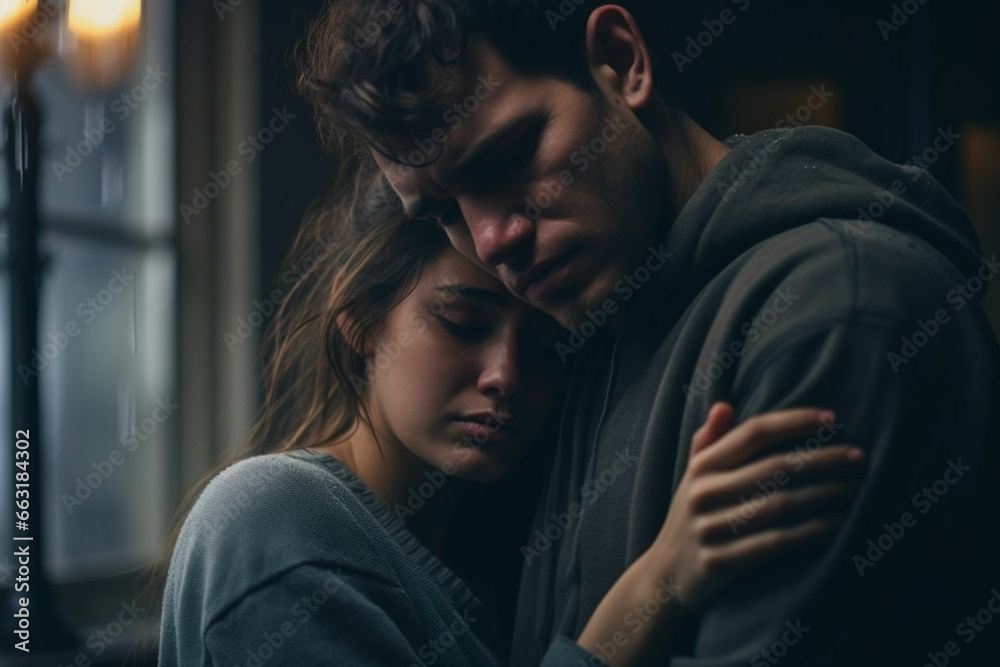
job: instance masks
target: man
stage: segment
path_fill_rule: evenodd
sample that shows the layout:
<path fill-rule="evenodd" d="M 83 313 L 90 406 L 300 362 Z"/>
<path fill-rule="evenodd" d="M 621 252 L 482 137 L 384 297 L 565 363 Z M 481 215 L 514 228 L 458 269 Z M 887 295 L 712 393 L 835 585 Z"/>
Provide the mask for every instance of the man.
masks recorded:
<path fill-rule="evenodd" d="M 871 664 L 967 664 L 991 653 L 999 633 L 976 614 L 993 598 L 988 545 L 996 506 L 982 489 L 996 468 L 988 441 L 996 435 L 998 347 L 977 300 L 1000 269 L 995 258 L 982 256 L 966 214 L 922 168 L 889 164 L 847 134 L 820 128 L 769 131 L 719 142 L 686 116 L 664 88 L 641 28 L 629 12 L 617 6 L 510 0 L 361 0 L 336 4 L 312 37 L 312 60 L 301 82 L 317 103 L 323 128 L 342 145 L 372 155 L 413 217 L 436 219 L 460 252 L 499 276 L 514 294 L 551 314 L 568 329 L 556 351 L 574 368 L 552 476 L 525 558 L 512 660 L 515 665 L 535 665 L 550 642 L 576 638 L 607 589 L 656 537 L 686 464 L 687 444 L 715 400 L 732 401 L 739 422 L 757 413 L 797 405 L 830 406 L 838 418 L 811 438 L 788 445 L 788 473 L 747 490 L 746 510 L 728 521 L 736 535 L 780 486 L 796 487 L 802 459 L 833 438 L 865 447 L 870 469 L 834 542 L 763 568 L 725 592 L 680 635 L 670 665 Z M 581 664 L 612 663 L 628 635 L 579 648 Z M 632 618 L 639 627 L 657 613 L 653 604 Z M 949 129 L 938 140 L 956 141 Z"/>

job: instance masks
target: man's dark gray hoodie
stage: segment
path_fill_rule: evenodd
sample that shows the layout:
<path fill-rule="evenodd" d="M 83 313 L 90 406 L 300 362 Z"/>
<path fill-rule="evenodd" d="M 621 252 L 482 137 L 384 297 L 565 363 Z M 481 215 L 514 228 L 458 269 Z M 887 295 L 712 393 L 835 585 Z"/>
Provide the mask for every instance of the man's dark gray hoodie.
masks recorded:
<path fill-rule="evenodd" d="M 824 128 L 768 131 L 728 140 L 733 149 L 701 184 L 644 263 L 618 284 L 608 309 L 594 310 L 559 349 L 574 365 L 553 473 L 527 545 L 511 664 L 533 666 L 556 635 L 576 638 L 609 587 L 656 538 L 687 462 L 690 440 L 716 400 L 733 402 L 739 421 L 766 411 L 797 406 L 832 407 L 838 418 L 814 437 L 773 448 L 766 453 L 789 450 L 787 476 L 763 481 L 745 511 L 781 486 L 792 487 L 803 460 L 825 442 L 856 443 L 866 451 L 867 474 L 835 539 L 757 568 L 725 591 L 683 629 L 666 664 L 676 667 L 795 665 L 976 664 L 995 653 L 1000 631 L 1000 573 L 994 568 L 998 504 L 985 485 L 1000 483 L 995 456 L 1000 393 L 1000 353 L 979 299 L 1000 271 L 996 257 L 983 257 L 967 215 L 924 168 L 887 162 L 850 135 Z M 637 633 L 659 603 L 651 590 L 651 602 L 622 621 Z M 958 150 L 951 129 L 939 132 L 936 150 Z M 611 641 L 590 651 L 608 656 L 617 649 Z M 730 523 L 737 532 L 742 517 L 734 514 Z"/>

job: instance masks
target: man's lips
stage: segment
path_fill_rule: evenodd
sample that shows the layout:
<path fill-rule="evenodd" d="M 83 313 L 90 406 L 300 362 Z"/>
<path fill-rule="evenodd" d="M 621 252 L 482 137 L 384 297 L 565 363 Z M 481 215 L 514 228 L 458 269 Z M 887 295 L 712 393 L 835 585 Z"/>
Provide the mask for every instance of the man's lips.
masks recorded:
<path fill-rule="evenodd" d="M 557 288 L 566 276 L 573 253 L 569 252 L 556 258 L 538 263 L 517 277 L 514 282 L 515 290 L 533 301 L 542 301 Z"/>

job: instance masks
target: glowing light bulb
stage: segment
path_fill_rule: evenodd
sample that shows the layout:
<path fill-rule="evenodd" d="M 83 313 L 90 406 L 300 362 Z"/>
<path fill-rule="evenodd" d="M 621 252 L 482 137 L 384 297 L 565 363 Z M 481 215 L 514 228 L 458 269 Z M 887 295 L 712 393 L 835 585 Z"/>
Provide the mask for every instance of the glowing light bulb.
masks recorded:
<path fill-rule="evenodd" d="M 141 17 L 141 0 L 70 0 L 68 7 L 67 28 L 79 38 L 117 37 L 122 33 L 134 30 L 138 27 Z"/>
<path fill-rule="evenodd" d="M 111 88 L 124 78 L 136 55 L 139 46 L 141 29 L 142 0 L 69 0 L 67 7 L 67 29 L 76 42 L 76 48 L 65 54 L 71 65 L 89 86 L 101 89 Z"/>
<path fill-rule="evenodd" d="M 38 0 L 0 0 L 0 64 L 5 72 L 9 74 L 21 68 L 31 69 L 38 60 L 39 52 L 36 38 L 40 31 L 39 26 L 31 24 L 35 19 L 38 8 Z"/>
<path fill-rule="evenodd" d="M 19 30 L 24 23 L 33 16 L 37 8 L 38 0 L 0 0 L 0 34 L 6 38 L 7 33 Z"/>

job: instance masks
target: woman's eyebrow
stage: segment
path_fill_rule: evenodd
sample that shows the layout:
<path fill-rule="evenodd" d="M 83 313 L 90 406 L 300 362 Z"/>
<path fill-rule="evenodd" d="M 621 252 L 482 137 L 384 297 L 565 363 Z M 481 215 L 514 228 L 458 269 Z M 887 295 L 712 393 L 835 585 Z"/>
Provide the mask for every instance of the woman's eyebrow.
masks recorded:
<path fill-rule="evenodd" d="M 450 294 L 470 297 L 487 303 L 491 305 L 503 307 L 508 304 L 508 297 L 491 290 L 479 288 L 464 284 L 458 284 L 448 283 L 435 288 L 435 292 L 446 293 Z"/>

